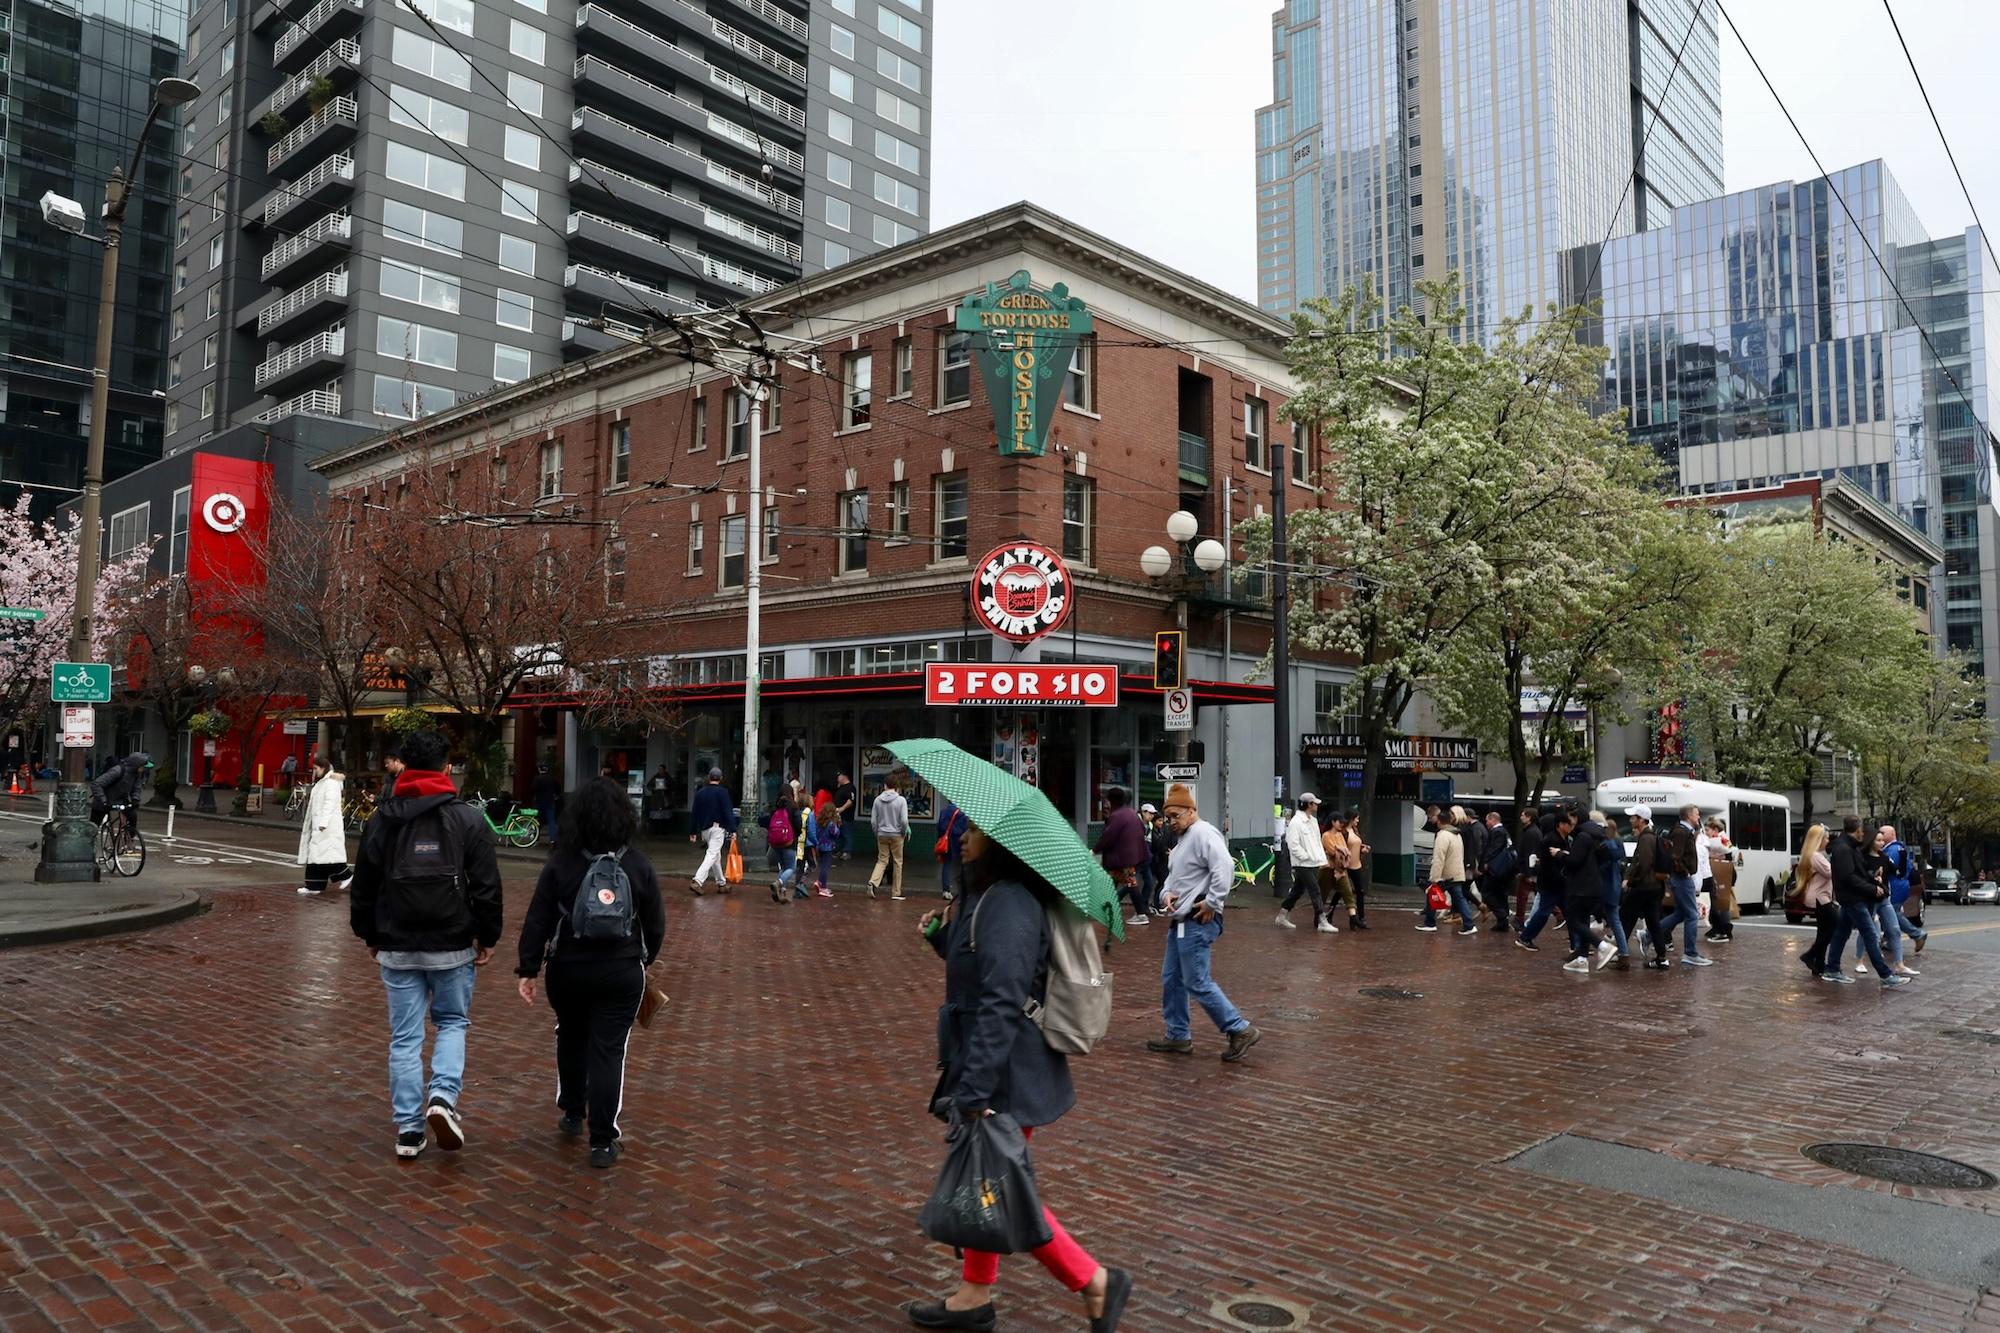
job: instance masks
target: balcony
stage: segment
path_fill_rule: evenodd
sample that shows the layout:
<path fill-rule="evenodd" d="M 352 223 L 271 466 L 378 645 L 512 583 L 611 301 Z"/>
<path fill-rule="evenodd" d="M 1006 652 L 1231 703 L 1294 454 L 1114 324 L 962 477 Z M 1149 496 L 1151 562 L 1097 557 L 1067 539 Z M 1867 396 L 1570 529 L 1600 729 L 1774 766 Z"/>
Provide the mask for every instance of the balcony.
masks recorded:
<path fill-rule="evenodd" d="M 355 160 L 347 154 L 341 153 L 327 159 L 302 176 L 272 192 L 263 202 L 261 209 L 251 215 L 253 219 L 260 216 L 264 225 L 273 225 L 288 214 L 310 202 L 325 204 L 344 196 L 353 188 L 355 177 Z"/>
<path fill-rule="evenodd" d="M 765 254 L 780 257 L 795 265 L 803 261 L 801 245 L 703 204 L 589 159 L 571 163 L 569 170 L 573 201 L 579 193 L 589 193 L 669 223 L 701 227 Z"/>
<path fill-rule="evenodd" d="M 587 356 L 636 342 L 646 335 L 647 329 L 605 317 L 587 319 L 571 315 L 563 320 L 561 334 L 565 352 L 580 356 Z"/>
<path fill-rule="evenodd" d="M 321 0 L 304 17 L 275 40 L 273 48 L 273 64 L 279 68 L 289 70 L 295 61 L 303 64 L 303 57 L 312 51 L 311 41 L 316 38 L 328 40 L 350 35 L 360 27 L 363 0 Z"/>
<path fill-rule="evenodd" d="M 666 117 L 675 123 L 741 147 L 746 153 L 801 174 L 806 163 L 802 154 L 775 140 L 718 115 L 699 104 L 626 71 L 598 56 L 581 56 L 574 62 L 574 88 L 580 100 L 590 91 L 651 117 Z"/>
<path fill-rule="evenodd" d="M 738 195 L 757 202 L 788 218 L 803 219 L 802 201 L 798 197 L 761 183 L 758 179 L 711 160 L 701 154 L 593 108 L 578 108 L 572 115 L 573 143 L 579 148 L 594 144 L 621 150 L 644 162 L 664 166 L 722 186 Z"/>
<path fill-rule="evenodd" d="M 573 238 L 572 255 L 584 248 L 596 248 L 609 255 L 647 262 L 657 268 L 678 275 L 698 273 L 709 280 L 760 296 L 783 285 L 779 279 L 665 240 L 637 228 L 588 212 L 571 212 L 567 218 L 567 233 Z"/>
<path fill-rule="evenodd" d="M 338 89 L 352 86 L 358 75 L 360 52 L 358 43 L 349 37 L 336 41 L 302 70 L 290 77 L 254 109 L 251 123 L 258 126 L 266 116 L 274 113 L 289 118 L 297 105 L 307 100 L 316 81 L 324 77 Z"/>
<path fill-rule="evenodd" d="M 336 380 L 321 388 L 300 394 L 258 415 L 256 419 L 260 424 L 272 424 L 293 416 L 301 415 L 339 417 L 342 409 L 340 383 Z"/>
<path fill-rule="evenodd" d="M 1183 431 L 1178 434 L 1179 442 L 1178 463 L 1180 480 L 1205 487 L 1208 481 L 1210 457 L 1210 442 L 1199 435 Z"/>
<path fill-rule="evenodd" d="M 765 67 L 801 85 L 806 81 L 807 71 L 805 65 L 711 16 L 709 22 L 715 38 Z M 693 10 L 692 6 L 681 6 Z"/>
<path fill-rule="evenodd" d="M 306 121 L 293 129 L 267 150 L 267 169 L 276 171 L 282 162 L 308 147 L 318 143 L 323 147 L 350 140 L 358 125 L 358 104 L 353 97 L 342 95 L 332 99 Z"/>
<path fill-rule="evenodd" d="M 323 375 L 330 370 L 336 373 L 341 368 L 346 349 L 344 326 L 338 325 L 266 359 L 256 368 L 255 385 L 261 391 L 276 392 L 288 384 L 316 373 Z"/>
<path fill-rule="evenodd" d="M 345 248 L 352 240 L 352 219 L 347 213 L 336 213 L 323 217 L 301 232 L 278 243 L 262 261 L 260 272 L 264 282 L 275 283 L 296 271 L 325 248 Z"/>
<path fill-rule="evenodd" d="M 762 18 L 773 27 L 799 42 L 804 44 L 808 39 L 808 26 L 800 19 L 767 0 L 735 0 L 736 4 Z"/>
<path fill-rule="evenodd" d="M 585 264 L 571 263 L 564 270 L 564 285 L 579 298 L 586 298 L 592 307 L 608 307 L 641 316 L 681 313 L 701 313 L 711 308 L 696 301 L 635 280 L 621 273 Z"/>
<path fill-rule="evenodd" d="M 622 64 L 642 60 L 683 79 L 692 79 L 723 90 L 732 105 L 745 104 L 784 124 L 792 133 L 803 133 L 805 125 L 804 109 L 749 84 L 714 65 L 695 52 L 675 44 L 594 4 L 583 4 L 576 12 L 577 43 L 583 50 L 618 56 Z"/>
<path fill-rule="evenodd" d="M 261 309 L 256 316 L 256 335 L 261 338 L 283 333 L 300 324 L 325 319 L 345 306 L 349 291 L 349 275 L 344 267 L 323 274 Z"/>

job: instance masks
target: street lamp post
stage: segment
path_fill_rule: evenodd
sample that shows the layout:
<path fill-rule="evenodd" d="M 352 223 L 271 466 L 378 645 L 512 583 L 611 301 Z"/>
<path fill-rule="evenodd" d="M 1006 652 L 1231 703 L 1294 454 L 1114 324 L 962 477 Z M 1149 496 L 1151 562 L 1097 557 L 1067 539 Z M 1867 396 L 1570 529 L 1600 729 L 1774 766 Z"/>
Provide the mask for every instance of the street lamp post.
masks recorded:
<path fill-rule="evenodd" d="M 1176 628 L 1185 631 L 1188 623 L 1189 561 L 1205 575 L 1214 573 L 1227 562 L 1227 549 L 1213 538 L 1198 541 L 1199 520 L 1186 510 L 1176 510 L 1168 516 L 1165 526 L 1167 534 L 1179 551 L 1178 560 L 1174 552 L 1160 546 L 1148 547 L 1140 556 L 1140 569 L 1151 579 L 1160 580 L 1179 569 L 1174 587 Z M 1190 732 L 1184 730 L 1174 733 L 1175 759 L 1184 762 L 1189 754 Z"/>
<path fill-rule="evenodd" d="M 72 662 L 93 661 L 94 608 L 101 536 L 101 492 L 108 410 L 108 393 L 122 224 L 132 181 L 138 173 L 147 138 L 162 109 L 185 104 L 199 95 L 198 85 L 184 79 L 166 78 L 156 83 L 152 103 L 125 173 L 114 167 L 107 184 L 102 214 L 103 252 L 91 394 L 91 416 L 80 511 L 78 575 L 68 652 Z M 64 751 L 53 819 L 44 828 L 41 856 L 34 875 L 37 882 L 81 882 L 98 880 L 88 786 L 84 777 L 84 752 L 79 748 Z M 61 230 L 82 236 L 86 216 L 81 204 L 47 191 L 40 200 L 44 221 Z"/>

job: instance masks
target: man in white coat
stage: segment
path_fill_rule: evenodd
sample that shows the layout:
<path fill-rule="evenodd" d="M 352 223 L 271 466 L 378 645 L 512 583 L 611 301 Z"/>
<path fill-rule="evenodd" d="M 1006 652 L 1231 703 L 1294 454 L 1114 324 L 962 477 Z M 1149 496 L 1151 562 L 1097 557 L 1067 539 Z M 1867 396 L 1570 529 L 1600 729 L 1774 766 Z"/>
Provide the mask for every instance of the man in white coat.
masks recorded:
<path fill-rule="evenodd" d="M 1302 895 L 1310 898 L 1317 933 L 1338 934 L 1338 929 L 1330 922 L 1328 905 L 1323 902 L 1319 888 L 1319 873 L 1328 861 L 1318 820 L 1319 801 L 1315 794 L 1306 791 L 1300 795 L 1295 813 L 1286 824 L 1285 842 L 1294 877 L 1294 881 L 1276 917 L 1276 924 L 1281 928 L 1296 929 L 1290 913 Z"/>

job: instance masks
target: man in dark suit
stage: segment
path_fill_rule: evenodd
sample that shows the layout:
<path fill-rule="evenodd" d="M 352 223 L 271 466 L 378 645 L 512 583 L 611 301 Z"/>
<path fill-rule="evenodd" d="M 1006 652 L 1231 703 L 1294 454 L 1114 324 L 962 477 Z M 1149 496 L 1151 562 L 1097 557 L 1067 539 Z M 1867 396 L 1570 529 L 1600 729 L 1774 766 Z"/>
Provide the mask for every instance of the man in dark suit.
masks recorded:
<path fill-rule="evenodd" d="M 1871 964 L 1886 989 L 1909 984 L 1910 977 L 1893 974 L 1882 952 L 1874 905 L 1888 890 L 1874 878 L 1873 860 L 1870 854 L 1873 837 L 1865 832 L 1861 818 L 1850 815 L 1843 822 L 1843 834 L 1834 842 L 1831 856 L 1833 893 L 1841 915 L 1826 955 L 1826 970 L 1821 970 L 1821 980 L 1854 985 L 1853 979 L 1841 970 L 1841 959 L 1851 933 L 1860 932 Z"/>

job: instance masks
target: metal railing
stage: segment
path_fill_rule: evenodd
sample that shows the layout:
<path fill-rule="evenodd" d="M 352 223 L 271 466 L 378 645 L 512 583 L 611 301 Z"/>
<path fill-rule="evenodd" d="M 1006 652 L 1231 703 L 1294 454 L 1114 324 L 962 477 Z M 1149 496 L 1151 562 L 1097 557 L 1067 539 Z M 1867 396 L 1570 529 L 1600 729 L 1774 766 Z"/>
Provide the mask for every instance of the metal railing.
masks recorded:
<path fill-rule="evenodd" d="M 587 274 L 603 278 L 632 293 L 642 293 L 681 306 L 691 312 L 702 312 L 709 308 L 695 301 L 632 279 L 620 273 L 587 264 L 571 263 L 564 268 L 564 283 L 565 287 L 574 286 L 579 274 Z"/>
<path fill-rule="evenodd" d="M 638 228 L 586 211 L 579 210 L 569 213 L 567 230 L 574 235 L 579 221 L 586 220 L 664 247 L 700 268 L 704 276 L 762 294 L 784 285 L 781 281 L 741 266 L 671 242 Z"/>
<path fill-rule="evenodd" d="M 344 8 L 361 9 L 364 0 L 322 0 L 273 44 L 273 61 L 281 61 L 301 44 L 330 17 Z"/>
<path fill-rule="evenodd" d="M 802 246 L 783 237 L 703 204 L 704 220 L 710 228 L 756 245 L 795 263 L 803 262 Z"/>
<path fill-rule="evenodd" d="M 779 8 L 768 0 L 735 0 L 736 3 L 764 18 L 774 26 L 802 41 L 808 39 L 808 28 L 806 24 L 789 13 Z"/>
<path fill-rule="evenodd" d="M 354 97 L 342 95 L 329 100 L 319 111 L 291 131 L 267 150 L 267 169 L 276 169 L 283 160 L 315 137 L 319 132 L 337 121 L 358 124 L 358 105 Z"/>
<path fill-rule="evenodd" d="M 578 56 L 573 69 L 573 78 L 584 78 L 587 66 L 592 64 L 641 86 L 666 100 L 679 104 L 705 117 L 710 132 L 796 170 L 803 171 L 805 163 L 803 155 L 765 136 L 718 115 L 708 108 L 691 101 L 596 56 Z"/>
<path fill-rule="evenodd" d="M 1205 481 L 1209 472 L 1210 442 L 1197 434 L 1183 431 L 1178 434 L 1179 448 L 1178 452 L 1179 470 L 1184 476 L 1192 474 Z"/>
<path fill-rule="evenodd" d="M 355 161 L 351 155 L 340 153 L 323 161 L 311 171 L 287 184 L 267 202 L 264 212 L 264 221 L 267 226 L 333 179 L 353 181 L 355 172 Z"/>
<path fill-rule="evenodd" d="M 805 66 L 780 52 L 711 16 L 710 23 L 715 35 L 729 45 L 779 73 L 803 83 L 808 75 Z"/>
<path fill-rule="evenodd" d="M 339 356 L 345 355 L 345 329 L 342 325 L 318 334 L 281 352 L 258 365 L 254 381 L 258 387 L 324 355 Z"/>
<path fill-rule="evenodd" d="M 337 40 L 305 68 L 282 83 L 263 103 L 268 111 L 275 111 L 289 104 L 307 93 L 316 80 L 330 75 L 335 69 L 344 66 L 358 69 L 360 54 L 358 43 L 353 38 L 342 38 Z"/>
<path fill-rule="evenodd" d="M 266 278 L 322 242 L 331 239 L 347 240 L 351 237 L 351 214 L 340 212 L 323 217 L 304 230 L 281 242 L 270 251 L 262 262 L 261 275 Z"/>
<path fill-rule="evenodd" d="M 324 297 L 346 298 L 349 290 L 349 276 L 344 267 L 324 274 L 259 311 L 257 329 L 260 336 L 298 311 Z"/>
<path fill-rule="evenodd" d="M 594 17 L 624 27 L 653 45 L 666 48 L 676 55 L 705 69 L 711 82 L 729 91 L 734 98 L 746 101 L 802 130 L 806 127 L 803 110 L 738 79 L 710 63 L 697 53 L 674 43 L 611 12 L 593 4 L 583 4 L 578 7 L 575 22 L 579 28 Z"/>
<path fill-rule="evenodd" d="M 260 414 L 256 420 L 262 424 L 270 424 L 294 415 L 313 415 L 337 417 L 341 414 L 341 395 L 339 383 L 335 380 L 325 388 L 302 393 Z"/>
<path fill-rule="evenodd" d="M 697 152 L 594 108 L 576 108 L 572 115 L 572 131 L 582 130 L 586 116 L 595 116 L 625 132 L 649 141 L 664 151 L 676 154 L 700 166 L 707 178 L 765 203 L 793 217 L 803 218 L 802 201 L 796 197 L 763 183 L 754 177 L 719 164 Z"/>

